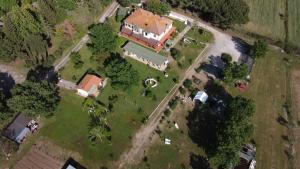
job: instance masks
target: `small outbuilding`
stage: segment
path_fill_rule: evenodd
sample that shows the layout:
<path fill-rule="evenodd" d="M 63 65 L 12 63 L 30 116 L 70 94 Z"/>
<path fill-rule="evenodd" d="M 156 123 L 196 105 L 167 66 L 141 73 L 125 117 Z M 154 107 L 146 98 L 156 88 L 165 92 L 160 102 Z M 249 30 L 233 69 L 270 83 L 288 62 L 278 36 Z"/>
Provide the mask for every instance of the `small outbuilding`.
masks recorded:
<path fill-rule="evenodd" d="M 32 120 L 32 119 L 26 116 L 22 113 L 21 113 L 16 116 L 16 117 L 8 126 L 4 131 L 3 135 L 8 138 L 14 141 L 15 141 L 20 144 L 26 137 L 31 131 L 29 127 L 28 127 L 30 124 Z"/>
<path fill-rule="evenodd" d="M 167 68 L 169 62 L 166 57 L 163 56 L 157 53 L 143 47 L 139 45 L 132 42 L 128 42 L 123 48 L 124 50 L 124 54 L 147 65 L 148 65 L 153 68 L 163 71 Z"/>
<path fill-rule="evenodd" d="M 89 74 L 87 74 L 80 82 L 77 87 L 77 94 L 83 97 L 97 97 L 99 94 L 100 88 L 104 87 L 103 86 L 103 82 L 102 78 L 99 77 L 95 75 Z"/>
<path fill-rule="evenodd" d="M 208 98 L 208 96 L 206 92 L 202 91 L 198 91 L 193 100 L 195 100 L 193 101 L 197 100 L 204 104 L 206 102 Z"/>

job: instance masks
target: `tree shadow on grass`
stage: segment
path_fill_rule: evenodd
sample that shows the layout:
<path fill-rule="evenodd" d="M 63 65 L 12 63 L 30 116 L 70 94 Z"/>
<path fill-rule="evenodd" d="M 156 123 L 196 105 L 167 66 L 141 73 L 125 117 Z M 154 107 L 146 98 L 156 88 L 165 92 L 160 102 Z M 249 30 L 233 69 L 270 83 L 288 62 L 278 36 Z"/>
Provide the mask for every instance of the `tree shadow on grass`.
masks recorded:
<path fill-rule="evenodd" d="M 4 74 L 4 72 L 0 72 L 0 92 L 2 92 L 7 98 L 11 96 L 10 90 L 14 87 L 15 83 L 15 81 L 11 75 L 5 72 Z"/>
<path fill-rule="evenodd" d="M 213 169 L 210 166 L 209 162 L 207 158 L 203 156 L 194 154 L 195 153 L 191 153 L 190 156 L 190 165 L 192 168 L 193 169 Z"/>
<path fill-rule="evenodd" d="M 198 146 L 203 148 L 206 154 L 209 158 L 215 154 L 217 150 L 216 149 L 218 145 L 217 134 L 219 129 L 223 126 L 223 122 L 226 117 L 226 107 L 220 112 L 217 111 L 220 104 L 218 103 L 221 99 L 227 102 L 230 100 L 231 96 L 226 92 L 225 88 L 220 85 L 214 86 L 205 86 L 206 92 L 208 93 L 209 97 L 208 101 L 204 104 L 196 103 L 195 104 L 193 111 L 191 111 L 187 117 L 187 125 L 189 129 L 189 135 L 193 142 L 197 144 Z M 210 81 L 207 85 L 211 85 Z"/>
<path fill-rule="evenodd" d="M 46 80 L 47 81 L 53 83 L 58 83 L 58 74 L 55 70 L 53 66 L 49 67 L 43 66 L 44 65 L 39 65 L 29 71 L 27 75 L 27 80 L 38 81 Z"/>

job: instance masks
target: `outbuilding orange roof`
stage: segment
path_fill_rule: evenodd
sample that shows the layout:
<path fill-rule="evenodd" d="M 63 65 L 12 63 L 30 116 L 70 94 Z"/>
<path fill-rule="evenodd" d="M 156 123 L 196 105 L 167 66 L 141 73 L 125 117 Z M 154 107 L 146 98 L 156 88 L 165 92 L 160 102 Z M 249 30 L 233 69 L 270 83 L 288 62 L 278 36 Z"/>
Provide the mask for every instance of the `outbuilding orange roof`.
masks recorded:
<path fill-rule="evenodd" d="M 84 90 L 84 91 L 88 91 L 94 86 L 100 87 L 99 86 L 101 83 L 102 85 L 102 79 L 94 75 L 88 74 L 81 80 L 82 81 L 78 84 L 78 88 Z"/>
<path fill-rule="evenodd" d="M 169 25 L 171 25 L 173 21 L 165 17 L 162 17 L 158 15 L 156 15 L 151 12 L 138 8 L 128 17 L 125 20 L 125 22 L 136 26 L 148 32 L 155 33 L 153 34 L 159 35 L 165 31 Z"/>

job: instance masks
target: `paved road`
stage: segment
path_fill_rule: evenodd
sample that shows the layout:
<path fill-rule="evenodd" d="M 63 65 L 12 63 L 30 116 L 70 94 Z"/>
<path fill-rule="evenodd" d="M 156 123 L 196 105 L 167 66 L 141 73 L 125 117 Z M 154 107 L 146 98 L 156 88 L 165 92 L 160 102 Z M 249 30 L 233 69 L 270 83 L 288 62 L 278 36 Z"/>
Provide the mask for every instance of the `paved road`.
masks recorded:
<path fill-rule="evenodd" d="M 77 86 L 74 82 L 69 81 L 62 79 L 60 80 L 59 81 L 57 85 L 62 88 L 69 90 L 75 90 Z"/>
<path fill-rule="evenodd" d="M 70 59 L 69 57 L 72 52 L 78 52 L 89 40 L 89 36 L 87 32 L 77 44 L 74 48 L 67 52 L 58 63 L 54 64 L 55 70 L 56 71 L 57 71 L 63 67 L 69 60 Z M 111 17 L 119 7 L 119 4 L 115 1 L 104 11 L 106 12 L 102 13 L 98 21 L 100 23 L 106 22 L 105 21 L 107 17 Z"/>
<path fill-rule="evenodd" d="M 196 73 L 194 69 L 198 67 L 202 62 L 205 62 L 208 57 L 213 56 L 219 56 L 223 53 L 228 53 L 232 55 L 234 60 L 238 61 L 242 54 L 239 48 L 239 44 L 237 44 L 230 35 L 228 35 L 221 31 L 203 22 L 194 20 L 194 19 L 175 12 L 171 12 L 173 16 L 182 17 L 187 20 L 192 21 L 198 26 L 203 28 L 209 31 L 213 34 L 214 38 L 214 42 L 206 46 L 204 50 L 200 53 L 192 65 L 188 69 L 185 73 L 183 77 L 178 84 L 174 86 L 168 94 L 162 101 L 158 106 L 150 115 L 147 123 L 137 132 L 132 141 L 132 146 L 129 150 L 122 154 L 117 164 L 119 169 L 125 168 L 129 165 L 139 162 L 144 155 L 145 150 L 150 146 L 152 133 L 153 133 L 158 125 L 164 110 L 168 106 L 168 102 L 172 99 L 177 92 L 180 86 L 181 86 L 185 79 L 189 78 Z"/>

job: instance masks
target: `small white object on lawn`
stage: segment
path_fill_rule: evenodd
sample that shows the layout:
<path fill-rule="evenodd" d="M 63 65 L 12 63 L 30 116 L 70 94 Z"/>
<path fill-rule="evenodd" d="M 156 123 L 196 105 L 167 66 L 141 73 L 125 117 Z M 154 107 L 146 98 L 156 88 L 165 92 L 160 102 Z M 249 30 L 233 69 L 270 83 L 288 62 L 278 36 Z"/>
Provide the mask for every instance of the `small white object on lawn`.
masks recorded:
<path fill-rule="evenodd" d="M 178 129 L 179 129 L 179 127 L 177 123 L 175 123 L 175 128 Z"/>
<path fill-rule="evenodd" d="M 166 138 L 165 139 L 165 143 L 166 145 L 170 145 L 171 144 L 171 140 Z"/>

